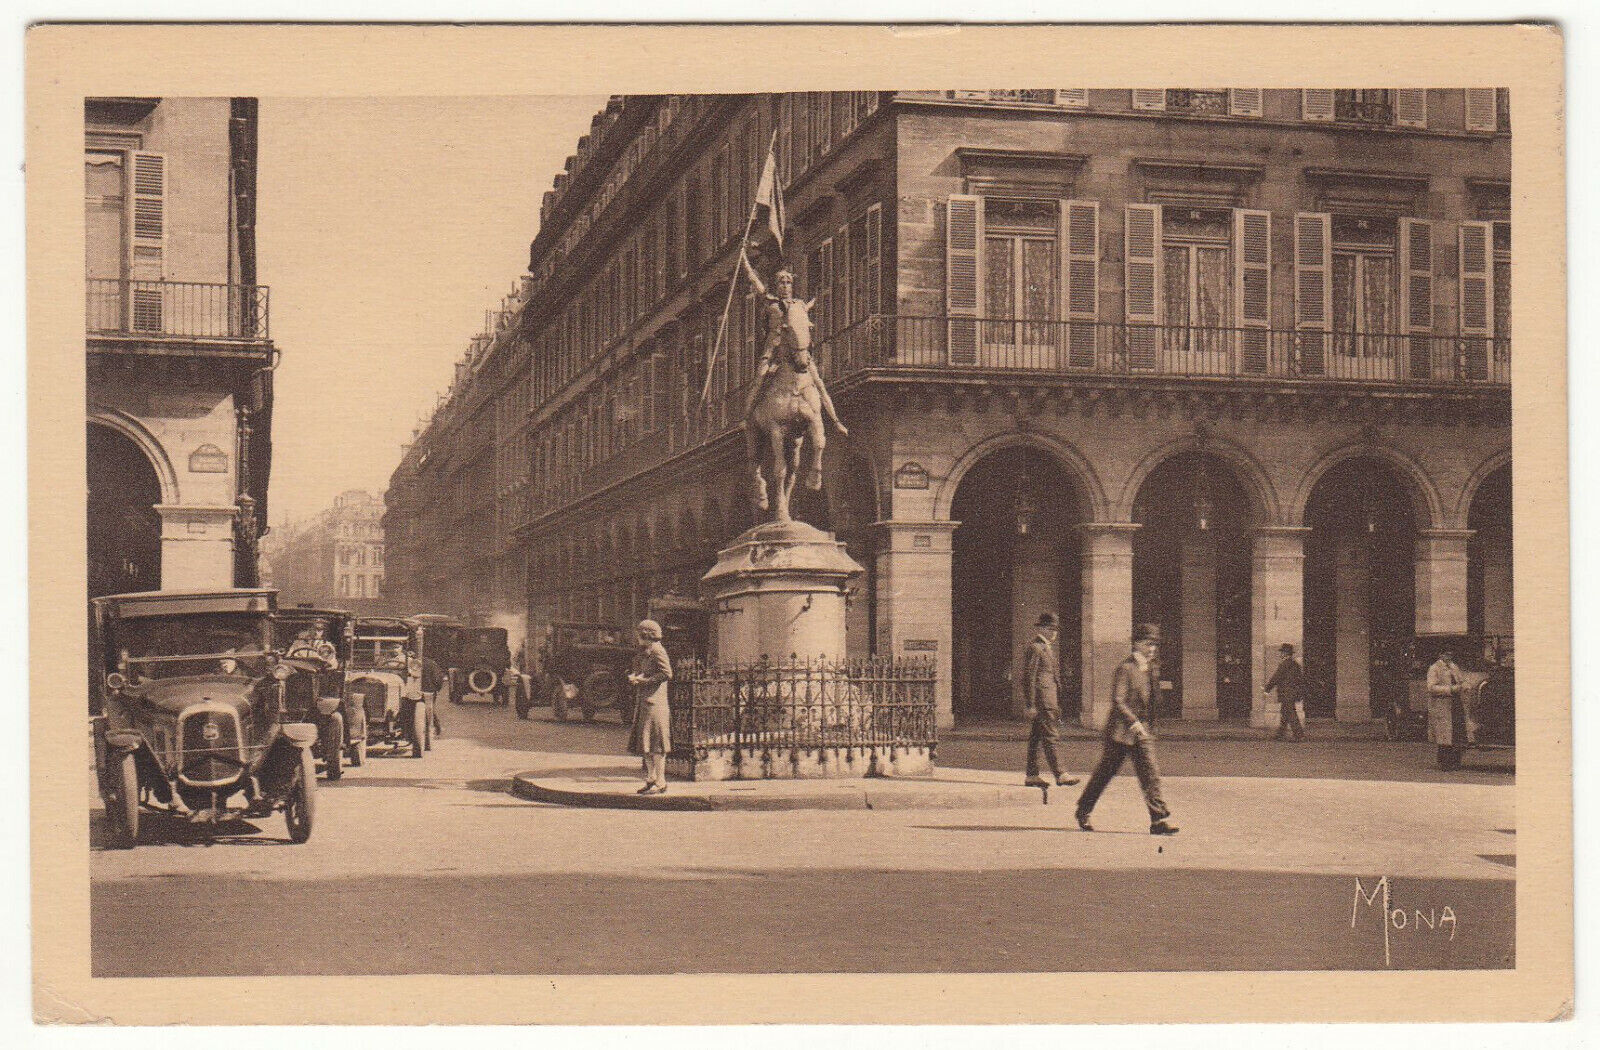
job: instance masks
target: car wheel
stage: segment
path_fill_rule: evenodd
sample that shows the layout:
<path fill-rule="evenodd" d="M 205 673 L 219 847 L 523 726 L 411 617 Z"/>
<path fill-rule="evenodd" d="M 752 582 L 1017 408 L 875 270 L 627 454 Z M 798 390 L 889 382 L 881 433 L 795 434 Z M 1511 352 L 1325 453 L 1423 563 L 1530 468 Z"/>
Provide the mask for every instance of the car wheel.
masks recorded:
<path fill-rule="evenodd" d="M 420 760 L 423 756 L 426 748 L 429 729 L 427 705 L 424 701 L 419 701 L 413 705 L 410 729 L 410 734 L 412 745 L 412 757 Z"/>
<path fill-rule="evenodd" d="M 1462 759 L 1462 748 L 1449 745 L 1440 745 L 1437 749 L 1437 762 L 1439 770 L 1452 771 L 1460 769 Z"/>
<path fill-rule="evenodd" d="M 136 760 L 132 751 L 122 755 L 118 763 L 116 779 L 114 783 L 114 796 L 106 801 L 106 812 L 112 833 L 112 839 L 117 848 L 131 848 L 137 844 L 140 820 L 139 791 Z"/>
<path fill-rule="evenodd" d="M 360 768 L 365 764 L 367 745 L 366 739 L 362 737 L 357 739 L 351 747 L 349 754 L 351 767 Z"/>
<path fill-rule="evenodd" d="M 322 748 L 327 780 L 337 781 L 342 778 L 342 763 L 344 748 L 344 724 L 342 714 L 335 712 L 323 722 L 323 741 Z"/>
<path fill-rule="evenodd" d="M 289 836 L 292 842 L 299 844 L 306 842 L 311 834 L 315 816 L 316 784 L 314 759 L 308 750 L 302 750 L 299 769 L 295 773 L 288 792 L 285 805 L 285 815 Z"/>
<path fill-rule="evenodd" d="M 558 677 L 554 681 L 551 691 L 551 703 L 554 719 L 558 721 L 566 721 L 569 713 L 567 694 L 567 683 Z"/>

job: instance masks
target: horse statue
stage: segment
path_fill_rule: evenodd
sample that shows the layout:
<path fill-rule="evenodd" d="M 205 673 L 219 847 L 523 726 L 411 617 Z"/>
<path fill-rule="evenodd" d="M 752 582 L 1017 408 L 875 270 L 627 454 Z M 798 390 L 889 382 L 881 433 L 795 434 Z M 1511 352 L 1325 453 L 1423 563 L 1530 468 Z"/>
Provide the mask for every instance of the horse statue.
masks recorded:
<path fill-rule="evenodd" d="M 821 490 L 823 483 L 822 464 L 826 441 L 824 417 L 843 434 L 849 434 L 838 416 L 811 355 L 811 326 L 808 303 L 793 297 L 793 275 L 784 269 L 775 276 L 779 294 L 771 296 L 747 260 L 745 266 L 757 293 L 765 299 L 766 337 L 764 351 L 745 416 L 747 462 L 752 482 L 754 506 L 773 522 L 790 522 L 790 500 L 801 471 L 802 443 L 807 447 L 806 485 L 811 490 Z"/>

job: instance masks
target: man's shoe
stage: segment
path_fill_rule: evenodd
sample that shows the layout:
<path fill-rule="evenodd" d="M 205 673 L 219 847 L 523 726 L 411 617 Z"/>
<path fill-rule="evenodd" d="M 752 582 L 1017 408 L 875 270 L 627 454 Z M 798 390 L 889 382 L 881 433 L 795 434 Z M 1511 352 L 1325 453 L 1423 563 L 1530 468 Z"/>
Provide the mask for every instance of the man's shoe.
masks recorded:
<path fill-rule="evenodd" d="M 1039 775 L 1030 775 L 1025 780 L 1025 786 L 1031 787 L 1044 788 L 1050 786 L 1049 782 Z"/>
<path fill-rule="evenodd" d="M 650 786 L 645 793 L 655 795 L 665 794 L 668 790 L 665 784 Z"/>
<path fill-rule="evenodd" d="M 643 796 L 645 795 L 653 793 L 653 785 L 647 783 L 635 793 Z"/>
<path fill-rule="evenodd" d="M 1164 820 L 1152 824 L 1150 829 L 1151 835 L 1174 835 L 1178 833 L 1180 829 Z"/>
<path fill-rule="evenodd" d="M 1080 778 L 1062 773 L 1055 776 L 1055 784 L 1058 786 L 1072 786 L 1080 783 Z"/>
<path fill-rule="evenodd" d="M 1095 830 L 1090 822 L 1088 813 L 1075 813 L 1077 823 L 1081 831 L 1090 832 Z"/>

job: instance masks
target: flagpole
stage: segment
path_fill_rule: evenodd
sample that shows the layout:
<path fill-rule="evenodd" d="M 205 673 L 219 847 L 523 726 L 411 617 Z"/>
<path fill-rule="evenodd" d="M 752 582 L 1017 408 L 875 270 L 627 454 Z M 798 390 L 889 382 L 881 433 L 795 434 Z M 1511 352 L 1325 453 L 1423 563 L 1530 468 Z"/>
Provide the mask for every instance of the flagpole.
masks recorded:
<path fill-rule="evenodd" d="M 759 206 L 758 195 L 753 194 L 752 206 L 741 239 L 738 259 L 732 276 L 712 353 L 708 360 L 707 373 L 703 387 L 701 399 L 702 412 L 707 407 L 716 363 L 720 354 L 735 289 L 746 258 L 748 240 Z M 779 129 L 774 129 L 769 148 L 769 158 L 774 156 Z"/>

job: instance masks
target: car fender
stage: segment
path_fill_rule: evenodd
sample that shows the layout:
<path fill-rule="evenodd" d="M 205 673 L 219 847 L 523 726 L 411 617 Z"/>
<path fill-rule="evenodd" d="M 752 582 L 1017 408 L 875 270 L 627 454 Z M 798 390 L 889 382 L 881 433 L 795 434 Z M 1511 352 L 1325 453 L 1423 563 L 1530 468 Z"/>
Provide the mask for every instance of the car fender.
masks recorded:
<path fill-rule="evenodd" d="M 319 715 L 325 718 L 341 710 L 342 706 L 342 701 L 340 697 L 319 697 L 316 702 Z"/>
<path fill-rule="evenodd" d="M 282 736 L 290 744 L 299 748 L 310 748 L 319 738 L 318 728 L 315 724 L 302 722 L 284 723 L 280 726 Z"/>
<path fill-rule="evenodd" d="M 126 728 L 106 729 L 104 736 L 106 746 L 108 750 L 121 753 L 136 751 L 144 745 L 144 738 L 138 730 Z"/>

